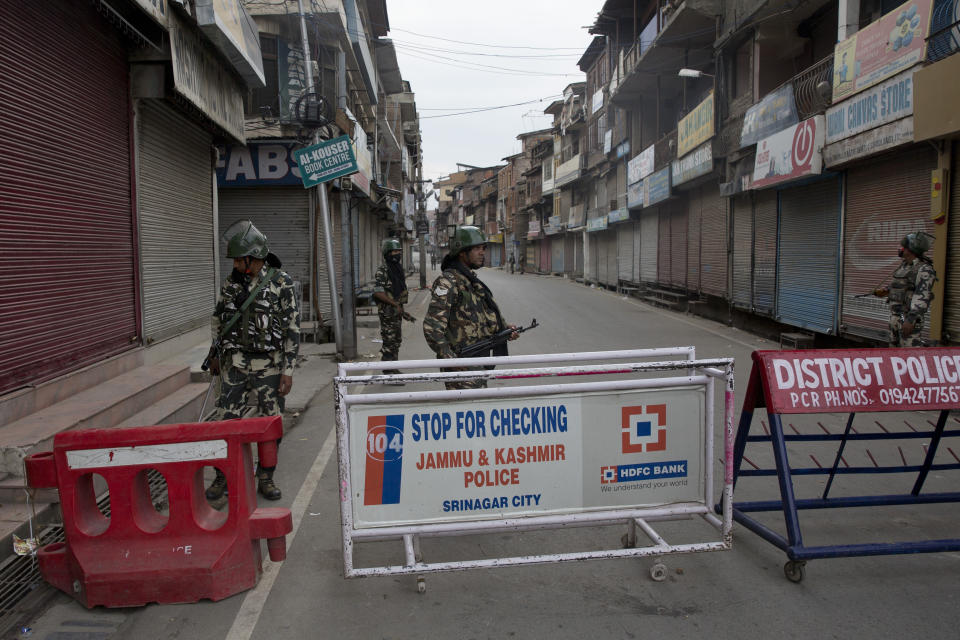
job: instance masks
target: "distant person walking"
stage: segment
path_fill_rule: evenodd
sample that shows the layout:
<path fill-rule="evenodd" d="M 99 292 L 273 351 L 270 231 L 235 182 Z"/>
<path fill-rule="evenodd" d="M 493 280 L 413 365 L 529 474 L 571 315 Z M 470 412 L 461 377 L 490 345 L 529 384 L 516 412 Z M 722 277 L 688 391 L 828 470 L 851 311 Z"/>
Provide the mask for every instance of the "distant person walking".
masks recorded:
<path fill-rule="evenodd" d="M 932 246 L 932 236 L 924 232 L 909 233 L 902 239 L 899 254 L 902 260 L 895 272 L 890 286 L 878 288 L 873 294 L 882 297 L 887 297 L 890 310 L 890 315 L 891 347 L 911 347 L 926 346 L 920 335 L 922 330 L 924 317 L 933 299 L 932 289 L 937 277 L 931 260 L 924 255 Z"/>
<path fill-rule="evenodd" d="M 508 261 L 509 265 L 509 273 L 512 274 L 515 272 L 515 258 L 513 254 L 511 254 Z"/>

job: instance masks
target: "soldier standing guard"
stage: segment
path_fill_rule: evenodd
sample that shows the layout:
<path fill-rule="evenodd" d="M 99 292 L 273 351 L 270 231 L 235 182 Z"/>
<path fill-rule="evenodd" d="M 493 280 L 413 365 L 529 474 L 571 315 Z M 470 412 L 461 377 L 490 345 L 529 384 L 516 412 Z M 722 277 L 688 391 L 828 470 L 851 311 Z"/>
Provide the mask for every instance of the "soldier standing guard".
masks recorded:
<path fill-rule="evenodd" d="M 406 315 L 403 308 L 408 300 L 408 291 L 402 266 L 402 249 L 400 241 L 394 237 L 383 240 L 381 249 L 384 260 L 376 272 L 373 297 L 377 305 L 382 342 L 381 361 L 395 361 L 399 359 L 399 352 L 402 340 L 402 321 Z M 391 374 L 401 373 L 396 369 L 386 369 L 382 373 Z"/>
<path fill-rule="evenodd" d="M 426 341 L 439 358 L 456 358 L 461 348 L 491 336 L 507 327 L 515 329 L 515 325 L 506 325 L 489 289 L 472 270 L 484 266 L 486 241 L 482 232 L 476 226 L 464 226 L 457 229 L 450 243 L 450 251 L 441 264 L 442 273 L 435 281 L 431 289 L 431 302 L 423 324 L 423 330 Z M 486 387 L 486 380 L 444 383 L 447 389 L 465 389 Z M 459 371 L 464 369 L 444 368 L 443 371 Z M 514 332 L 509 339 L 515 339 L 520 335 Z"/>
<path fill-rule="evenodd" d="M 233 223 L 222 236 L 228 241 L 227 256 L 233 259 L 233 271 L 223 285 L 212 319 L 213 346 L 210 367 L 212 375 L 221 375 L 220 393 L 214 419 L 223 420 L 252 416 L 269 416 L 282 414 L 284 397 L 290 390 L 299 347 L 299 309 L 291 277 L 281 269 L 281 261 L 268 250 L 267 239 L 249 220 Z M 257 465 L 258 492 L 269 500 L 279 499 L 282 493 L 273 480 L 275 467 L 269 468 Z M 207 499 L 217 500 L 225 493 L 227 479 L 218 468 L 216 479 L 206 491 Z M 248 411 L 248 400 L 255 400 L 254 411 Z"/>
<path fill-rule="evenodd" d="M 924 317 L 933 299 L 933 286 L 937 278 L 931 260 L 924 255 L 930 248 L 932 243 L 930 234 L 923 232 L 909 233 L 902 239 L 899 255 L 902 259 L 901 263 L 894 273 L 890 287 L 879 287 L 873 294 L 882 297 L 887 297 L 890 310 L 891 347 L 909 347 L 926 346 L 920 336 L 922 330 Z"/>

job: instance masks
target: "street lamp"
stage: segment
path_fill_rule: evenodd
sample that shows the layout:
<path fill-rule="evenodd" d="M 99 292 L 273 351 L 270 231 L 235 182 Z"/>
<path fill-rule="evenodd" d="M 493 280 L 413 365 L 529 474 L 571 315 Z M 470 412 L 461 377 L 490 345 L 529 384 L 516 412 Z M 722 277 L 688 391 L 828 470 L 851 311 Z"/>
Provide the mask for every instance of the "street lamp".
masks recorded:
<path fill-rule="evenodd" d="M 714 77 L 713 75 L 694 69 L 684 68 L 679 70 L 678 75 L 680 77 L 696 78 L 705 77 Z"/>

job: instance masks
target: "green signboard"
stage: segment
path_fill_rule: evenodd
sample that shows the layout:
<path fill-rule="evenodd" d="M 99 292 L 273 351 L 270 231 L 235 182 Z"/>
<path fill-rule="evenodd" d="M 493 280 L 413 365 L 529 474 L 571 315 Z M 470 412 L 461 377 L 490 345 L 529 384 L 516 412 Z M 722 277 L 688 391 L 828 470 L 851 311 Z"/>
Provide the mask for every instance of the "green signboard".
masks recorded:
<path fill-rule="evenodd" d="M 299 166 L 302 180 L 305 188 L 309 188 L 337 178 L 355 173 L 359 170 L 356 160 L 352 142 L 349 136 L 344 135 L 337 138 L 294 151 L 294 156 Z"/>

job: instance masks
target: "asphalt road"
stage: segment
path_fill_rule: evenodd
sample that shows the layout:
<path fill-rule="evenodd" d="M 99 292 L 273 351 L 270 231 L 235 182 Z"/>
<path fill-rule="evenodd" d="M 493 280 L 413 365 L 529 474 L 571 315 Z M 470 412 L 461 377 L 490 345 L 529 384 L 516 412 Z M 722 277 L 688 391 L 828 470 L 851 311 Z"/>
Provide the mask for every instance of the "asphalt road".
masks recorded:
<path fill-rule="evenodd" d="M 29 624 L 33 638 L 336 638 L 340 640 L 379 638 L 691 638 L 707 636 L 715 638 L 956 638 L 960 633 L 954 570 L 960 567 L 960 554 L 950 553 L 818 560 L 808 564 L 806 579 L 797 585 L 784 579 L 784 554 L 742 527 L 735 527 L 733 550 L 667 557 L 668 579 L 656 583 L 648 577 L 652 559 L 603 560 L 428 574 L 425 593 L 418 593 L 413 576 L 343 579 L 332 392 L 329 364 L 316 369 L 312 380 L 319 392 L 284 439 L 278 476 L 285 495 L 280 503 L 294 511 L 296 533 L 288 539 L 288 558 L 282 565 L 268 563 L 258 588 L 215 603 L 88 611 L 63 594 Z M 737 364 L 737 413 L 748 376 L 751 350 L 777 347 L 773 343 L 711 321 L 652 308 L 635 300 L 553 277 L 510 275 L 496 269 L 479 273 L 492 289 L 508 321 L 521 325 L 536 317 L 542 325 L 511 344 L 511 354 L 521 354 L 695 345 L 699 357 L 735 357 Z M 959 518 L 952 505 L 803 513 L 804 539 L 813 544 L 955 537 Z M 424 541 L 426 559 L 509 556 L 554 549 L 617 548 L 623 530 L 614 526 L 566 531 L 491 534 Z M 379 543 L 357 552 L 359 561 L 403 563 L 400 543 Z M 418 325 L 406 325 L 402 359 L 431 358 Z M 737 498 L 777 495 L 774 479 L 740 483 Z M 370 357 L 378 350 L 376 326 L 361 319 L 359 350 Z M 848 490 L 903 490 L 895 476 L 851 484 Z M 426 307 L 426 292 L 416 292 L 408 310 L 422 318 Z M 662 531 L 682 541 L 689 523 L 666 523 Z M 747 452 L 757 464 L 770 464 L 768 451 Z M 773 525 L 782 525 L 782 515 L 763 518 Z M 937 477 L 931 480 L 949 487 L 952 479 Z"/>

